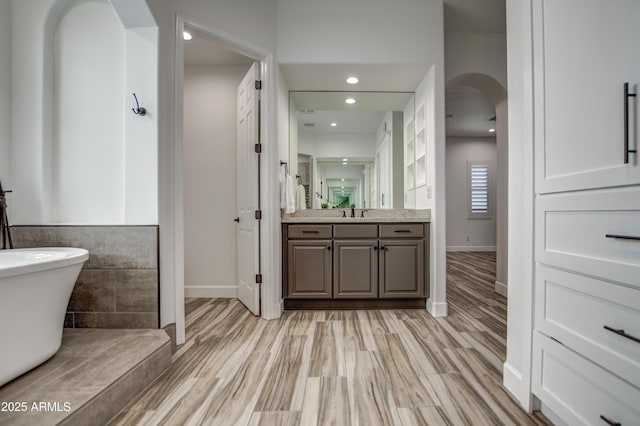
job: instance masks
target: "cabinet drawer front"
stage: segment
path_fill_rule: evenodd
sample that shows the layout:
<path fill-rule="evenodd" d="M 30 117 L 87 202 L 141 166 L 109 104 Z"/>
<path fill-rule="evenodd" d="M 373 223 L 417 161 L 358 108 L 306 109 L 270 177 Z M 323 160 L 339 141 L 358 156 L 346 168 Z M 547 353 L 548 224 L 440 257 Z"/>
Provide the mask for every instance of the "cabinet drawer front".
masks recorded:
<path fill-rule="evenodd" d="M 637 424 L 640 414 L 640 390 L 564 346 L 556 342 L 539 332 L 535 332 L 533 346 L 533 372 L 532 383 L 533 393 L 545 404 L 569 424 L 606 424 L 599 416 L 604 416 L 611 421 L 627 425 Z"/>
<path fill-rule="evenodd" d="M 537 233 L 536 248 L 536 260 L 541 263 L 635 286 L 640 288 L 640 189 L 580 194 L 574 194 L 540 197 L 537 203 L 538 226 L 541 232 Z"/>
<path fill-rule="evenodd" d="M 334 227 L 334 238 L 377 238 L 378 234 L 378 224 L 335 224 Z"/>
<path fill-rule="evenodd" d="M 330 239 L 332 236 L 332 225 L 323 225 L 313 224 L 307 225 L 298 224 L 294 225 L 288 225 L 288 239 Z"/>
<path fill-rule="evenodd" d="M 406 224 L 380 224 L 380 238 L 422 238 L 424 235 L 424 225 L 420 223 L 410 223 Z"/>
<path fill-rule="evenodd" d="M 625 335 L 640 339 L 640 290 L 630 288 L 554 269 L 538 266 L 536 276 L 536 328 L 618 375 L 625 378 L 634 385 L 640 387 L 640 343 L 613 331 L 603 328 L 606 326 L 614 330 L 624 330 Z"/>

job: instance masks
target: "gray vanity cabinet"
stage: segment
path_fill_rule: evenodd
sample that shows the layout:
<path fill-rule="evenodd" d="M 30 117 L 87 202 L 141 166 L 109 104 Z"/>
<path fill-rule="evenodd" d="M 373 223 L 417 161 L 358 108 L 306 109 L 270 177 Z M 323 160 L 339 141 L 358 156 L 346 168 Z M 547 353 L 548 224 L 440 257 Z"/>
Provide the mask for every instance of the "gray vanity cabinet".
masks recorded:
<path fill-rule="evenodd" d="M 286 250 L 283 254 L 283 289 L 285 308 L 319 308 L 323 309 L 378 308 L 424 308 L 428 291 L 428 254 L 429 224 L 417 223 L 311 224 L 283 224 L 283 234 Z"/>

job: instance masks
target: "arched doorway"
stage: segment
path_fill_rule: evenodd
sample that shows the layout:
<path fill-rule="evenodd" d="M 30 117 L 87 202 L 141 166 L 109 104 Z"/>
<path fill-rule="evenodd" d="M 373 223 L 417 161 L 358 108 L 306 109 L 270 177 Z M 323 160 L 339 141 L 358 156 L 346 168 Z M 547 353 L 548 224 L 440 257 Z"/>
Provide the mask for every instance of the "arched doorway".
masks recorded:
<path fill-rule="evenodd" d="M 481 92 L 495 108 L 495 132 L 497 157 L 495 174 L 496 180 L 496 274 L 495 291 L 506 297 L 507 293 L 508 235 L 507 199 L 508 189 L 508 116 L 507 91 L 499 82 L 489 75 L 478 73 L 465 73 L 452 78 L 446 82 L 445 90 L 448 92 L 457 88 L 469 87 Z"/>

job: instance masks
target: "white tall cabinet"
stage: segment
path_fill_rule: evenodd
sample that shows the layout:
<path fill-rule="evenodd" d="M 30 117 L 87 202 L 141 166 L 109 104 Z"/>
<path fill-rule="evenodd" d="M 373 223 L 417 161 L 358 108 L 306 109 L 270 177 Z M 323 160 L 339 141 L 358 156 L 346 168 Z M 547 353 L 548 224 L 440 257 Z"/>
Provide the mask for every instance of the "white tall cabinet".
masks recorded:
<path fill-rule="evenodd" d="M 640 92 L 640 0 L 532 0 L 535 187 L 535 268 L 532 391 L 546 409 L 568 424 L 638 424 L 640 412 L 640 161 L 638 154 L 640 122 L 639 96 L 627 95 Z"/>

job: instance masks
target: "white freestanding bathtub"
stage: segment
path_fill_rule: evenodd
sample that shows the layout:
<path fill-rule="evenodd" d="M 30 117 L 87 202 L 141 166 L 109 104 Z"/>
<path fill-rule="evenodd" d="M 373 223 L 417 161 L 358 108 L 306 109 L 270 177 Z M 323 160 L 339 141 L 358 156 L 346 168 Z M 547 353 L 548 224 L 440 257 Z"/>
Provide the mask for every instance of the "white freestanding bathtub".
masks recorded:
<path fill-rule="evenodd" d="M 44 362 L 56 353 L 61 344 L 65 313 L 76 280 L 83 264 L 89 257 L 87 250 L 76 248 L 31 248 L 25 249 L 0 250 L 0 386 Z"/>

